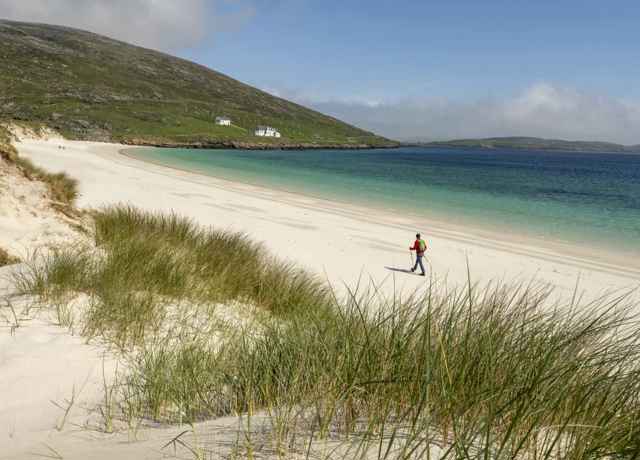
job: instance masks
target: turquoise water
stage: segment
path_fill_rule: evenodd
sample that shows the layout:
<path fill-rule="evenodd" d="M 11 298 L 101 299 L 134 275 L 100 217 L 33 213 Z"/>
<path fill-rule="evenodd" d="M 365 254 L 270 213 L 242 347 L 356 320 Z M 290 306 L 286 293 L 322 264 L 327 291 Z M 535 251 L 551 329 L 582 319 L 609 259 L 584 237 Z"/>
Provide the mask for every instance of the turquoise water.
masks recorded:
<path fill-rule="evenodd" d="M 505 233 L 524 232 L 538 238 L 640 254 L 640 155 L 496 150 L 407 148 L 382 150 L 344 151 L 336 150 L 284 151 L 200 150 L 139 148 L 127 151 L 133 157 L 214 176 L 297 192 L 308 195 L 377 207 L 399 213 L 407 213 L 474 225 Z"/>

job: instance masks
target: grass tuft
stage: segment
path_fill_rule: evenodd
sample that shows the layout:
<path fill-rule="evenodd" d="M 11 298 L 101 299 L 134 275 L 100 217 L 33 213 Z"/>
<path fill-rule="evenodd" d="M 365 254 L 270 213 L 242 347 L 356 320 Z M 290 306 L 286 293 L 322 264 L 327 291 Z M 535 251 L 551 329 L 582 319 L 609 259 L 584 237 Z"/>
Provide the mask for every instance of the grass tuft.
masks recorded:
<path fill-rule="evenodd" d="M 20 259 L 10 254 L 5 250 L 2 248 L 0 248 L 0 267 L 15 264 L 20 262 Z"/>
<path fill-rule="evenodd" d="M 94 213 L 95 227 L 93 233 L 96 246 L 83 246 L 57 251 L 30 266 L 28 278 L 21 281 L 25 289 L 55 302 L 82 293 L 91 298 L 85 322 L 85 334 L 92 336 L 107 336 L 119 346 L 124 348 L 143 344 L 149 333 L 160 329 L 170 306 L 183 302 L 194 304 L 238 303 L 256 306 L 277 316 L 285 317 L 298 309 L 327 309 L 330 303 L 330 290 L 314 276 L 289 264 L 282 263 L 269 256 L 260 245 L 251 241 L 244 235 L 199 228 L 186 218 L 143 212 L 130 207 L 116 206 Z"/>
<path fill-rule="evenodd" d="M 11 133 L 4 127 L 0 125 L 0 157 L 7 162 L 16 166 L 27 179 L 45 183 L 49 191 L 51 199 L 59 206 L 68 207 L 72 207 L 78 196 L 78 184 L 76 180 L 68 176 L 64 173 L 50 173 L 43 169 L 35 165 L 29 160 L 19 156 L 17 151 L 11 141 Z"/>
<path fill-rule="evenodd" d="M 65 206 L 69 206 L 73 205 L 78 196 L 77 180 L 71 178 L 64 173 L 50 173 L 35 165 L 29 160 L 25 158 L 17 156 L 13 162 L 29 180 L 43 182 L 47 186 L 51 199 L 56 203 Z"/>

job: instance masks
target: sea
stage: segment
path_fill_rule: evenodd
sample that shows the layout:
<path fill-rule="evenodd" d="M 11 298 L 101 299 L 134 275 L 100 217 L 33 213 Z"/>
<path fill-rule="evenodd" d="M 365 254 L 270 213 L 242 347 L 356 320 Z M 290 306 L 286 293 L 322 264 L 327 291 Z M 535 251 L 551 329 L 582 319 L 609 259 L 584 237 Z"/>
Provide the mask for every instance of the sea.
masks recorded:
<path fill-rule="evenodd" d="M 223 150 L 140 148 L 128 150 L 127 154 L 139 159 L 203 174 L 345 203 L 360 205 L 397 214 L 421 217 L 427 223 L 431 219 L 489 231 L 506 238 L 513 235 L 527 235 L 538 239 L 640 256 L 640 154 L 532 151 L 526 150 L 403 147 L 395 149 L 349 150 Z"/>

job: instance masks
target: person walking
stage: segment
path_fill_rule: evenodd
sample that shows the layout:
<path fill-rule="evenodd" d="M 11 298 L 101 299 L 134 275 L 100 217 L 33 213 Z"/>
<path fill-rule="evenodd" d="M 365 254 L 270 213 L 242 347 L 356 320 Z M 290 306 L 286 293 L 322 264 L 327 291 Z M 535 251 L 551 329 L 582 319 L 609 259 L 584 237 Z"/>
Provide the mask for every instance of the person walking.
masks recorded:
<path fill-rule="evenodd" d="M 415 264 L 411 270 L 413 272 L 420 266 L 422 272 L 420 276 L 425 276 L 426 274 L 423 262 L 422 260 L 425 254 L 427 247 L 426 242 L 422 239 L 420 233 L 416 234 L 416 239 L 412 247 L 409 247 L 410 251 L 416 251 L 416 260 Z"/>

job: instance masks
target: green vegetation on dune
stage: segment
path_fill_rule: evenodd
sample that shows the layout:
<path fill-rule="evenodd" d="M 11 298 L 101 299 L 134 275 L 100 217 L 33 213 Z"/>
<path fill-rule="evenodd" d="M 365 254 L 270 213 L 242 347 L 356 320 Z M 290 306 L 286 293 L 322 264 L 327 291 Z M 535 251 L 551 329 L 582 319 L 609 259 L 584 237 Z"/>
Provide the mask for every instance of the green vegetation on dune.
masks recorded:
<path fill-rule="evenodd" d="M 589 141 L 570 141 L 554 139 L 547 139 L 532 137 L 496 137 L 498 138 L 466 139 L 420 143 L 418 144 L 425 147 L 445 147 L 468 148 L 500 148 L 515 149 L 538 150 L 561 151 L 623 153 L 627 152 L 640 153 L 640 145 L 630 146 L 607 142 Z"/>
<path fill-rule="evenodd" d="M 328 441 L 340 444 L 330 458 L 425 458 L 428 452 L 437 452 L 437 458 L 552 459 L 633 459 L 640 455 L 640 355 L 638 322 L 624 296 L 603 298 L 589 305 L 549 305 L 546 289 L 497 285 L 442 292 L 426 285 L 426 291 L 401 301 L 354 293 L 345 300 L 333 298 L 328 288 L 312 275 L 277 260 L 243 236 L 198 227 L 189 220 L 172 215 L 151 214 L 131 208 L 115 207 L 96 212 L 94 238 L 98 248 L 61 250 L 23 272 L 19 280 L 24 292 L 38 295 L 57 308 L 60 322 L 124 349 L 131 366 L 109 393 L 105 431 L 112 428 L 111 417 L 120 417 L 131 427 L 146 419 L 175 423 L 193 422 L 223 415 L 240 414 L 242 455 L 253 456 L 260 445 L 284 459 L 289 453 L 313 454 L 315 445 Z M 241 310 L 256 306 L 261 313 L 249 324 L 234 324 L 218 336 L 216 311 L 205 307 L 222 301 Z M 67 304 L 81 293 L 87 297 L 87 311 L 72 322 Z M 260 413 L 270 422 L 256 434 L 248 428 Z"/>
<path fill-rule="evenodd" d="M 153 143 L 212 144 L 232 141 L 252 144 L 260 143 L 265 145 L 307 143 L 321 145 L 383 145 L 392 144 L 387 140 L 291 102 L 273 96 L 195 63 L 86 32 L 63 27 L 0 21 L 0 118 L 37 122 L 58 130 L 69 138 Z M 255 137 L 253 133 L 256 125 L 272 125 L 282 133 L 283 138 L 279 140 Z M 221 127 L 214 124 L 215 116 L 228 115 L 235 126 Z"/>
<path fill-rule="evenodd" d="M 11 133 L 7 130 L 4 126 L 0 125 L 0 157 L 7 161 L 14 161 L 17 157 L 17 151 L 13 145 Z"/>
<path fill-rule="evenodd" d="M 83 292 L 92 297 L 91 307 L 84 326 L 84 334 L 91 336 L 107 336 L 120 348 L 138 347 L 167 314 L 167 309 L 174 300 L 196 304 L 211 304 L 236 301 L 257 306 L 277 316 L 291 314 L 293 309 L 328 304 L 329 290 L 311 275 L 291 265 L 274 260 L 258 245 L 251 242 L 243 235 L 198 228 L 190 220 L 171 215 L 156 215 L 125 207 L 114 207 L 94 214 L 94 241 L 97 247 L 81 246 L 51 254 L 46 262 L 44 271 L 38 268 L 32 274 L 31 289 L 45 298 L 63 298 L 68 292 Z"/>
<path fill-rule="evenodd" d="M 73 212 L 73 206 L 78 195 L 78 182 L 64 173 L 50 173 L 39 167 L 29 160 L 18 155 L 18 152 L 12 144 L 11 133 L 4 127 L 0 125 L 0 158 L 8 163 L 16 166 L 27 179 L 43 182 L 48 188 L 50 197 L 54 205 L 57 209 L 66 213 Z"/>
<path fill-rule="evenodd" d="M 4 249 L 0 247 L 0 267 L 13 264 L 20 262 L 20 260 L 10 254 Z"/>

